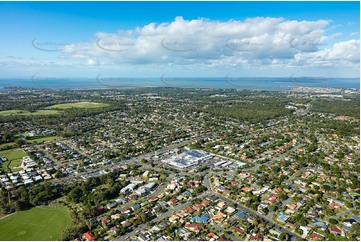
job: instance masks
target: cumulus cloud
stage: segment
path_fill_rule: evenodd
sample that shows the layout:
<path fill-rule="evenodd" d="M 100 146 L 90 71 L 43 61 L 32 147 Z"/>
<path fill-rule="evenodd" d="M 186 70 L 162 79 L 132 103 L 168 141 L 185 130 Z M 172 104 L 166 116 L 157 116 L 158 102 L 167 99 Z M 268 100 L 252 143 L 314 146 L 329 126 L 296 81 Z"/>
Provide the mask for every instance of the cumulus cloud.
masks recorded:
<path fill-rule="evenodd" d="M 330 20 L 304 21 L 287 20 L 283 18 L 250 18 L 243 21 L 232 20 L 225 22 L 215 21 L 202 18 L 194 20 L 186 20 L 178 16 L 173 22 L 157 24 L 153 23 L 130 30 L 122 30 L 116 33 L 108 33 L 100 32 L 95 34 L 95 40 L 87 43 L 79 43 L 66 46 L 63 50 L 64 56 L 68 58 L 82 58 L 87 59 L 89 64 L 96 64 L 93 59 L 103 59 L 102 63 L 127 64 L 160 64 L 189 65 L 202 64 L 206 66 L 247 65 L 275 65 L 286 64 L 295 65 L 299 64 L 306 65 L 325 65 L 325 61 L 331 66 L 333 62 L 357 64 L 359 60 L 359 40 L 352 40 L 335 44 L 330 49 L 327 45 L 327 41 L 338 36 L 325 36 L 325 27 L 329 25 Z"/>
<path fill-rule="evenodd" d="M 56 62 L 49 62 L 41 60 L 17 60 L 8 58 L 0 61 L 0 65 L 8 65 L 17 64 L 24 65 L 63 66 L 82 67 L 100 71 L 128 70 L 132 73 L 137 74 L 144 71 L 145 75 L 156 71 L 185 72 L 189 70 L 199 70 L 205 76 L 210 73 L 225 73 L 233 71 L 253 70 L 254 75 L 261 74 L 256 70 L 267 70 L 263 74 L 269 76 L 273 74 L 272 70 L 290 70 L 291 74 L 295 69 L 305 71 L 325 67 L 349 68 L 353 73 L 358 73 L 359 67 L 360 42 L 355 35 L 352 40 L 338 41 L 342 33 L 335 33 L 331 35 L 326 35 L 328 29 L 332 28 L 331 20 L 303 21 L 290 20 L 283 18 L 273 18 L 265 17 L 249 18 L 242 21 L 235 20 L 223 21 L 218 21 L 202 18 L 191 20 L 186 20 L 182 17 L 176 17 L 173 22 L 161 23 L 152 23 L 132 29 L 123 29 L 113 33 L 101 32 L 95 33 L 92 39 L 86 42 L 67 44 L 60 49 Z"/>
<path fill-rule="evenodd" d="M 325 48 L 319 51 L 312 53 L 300 53 L 295 55 L 295 63 L 300 63 L 310 65 L 332 66 L 333 65 L 342 65 L 346 66 L 351 65 L 355 65 L 359 64 L 360 60 L 360 40 L 350 40 L 347 41 L 336 43 L 330 48 Z"/>

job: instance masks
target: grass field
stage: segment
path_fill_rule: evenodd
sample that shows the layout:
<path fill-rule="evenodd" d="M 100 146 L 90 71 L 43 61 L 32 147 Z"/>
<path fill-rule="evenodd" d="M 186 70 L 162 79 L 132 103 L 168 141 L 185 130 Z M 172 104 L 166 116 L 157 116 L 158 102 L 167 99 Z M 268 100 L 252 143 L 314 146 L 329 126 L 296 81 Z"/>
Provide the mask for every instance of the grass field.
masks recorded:
<path fill-rule="evenodd" d="M 30 112 L 25 110 L 7 110 L 5 111 L 0 111 L 0 116 L 32 116 L 49 115 L 55 115 L 59 114 L 59 111 L 55 110 L 39 110 L 34 112 Z"/>
<path fill-rule="evenodd" d="M 25 112 L 26 112 L 28 111 L 20 110 L 6 110 L 4 111 L 0 111 L 0 115 L 6 116 L 13 115 L 17 115 L 21 114 Z"/>
<path fill-rule="evenodd" d="M 0 144 L 0 149 L 3 149 L 7 147 L 8 146 L 16 145 L 15 144 L 15 142 L 9 142 L 11 143 Z"/>
<path fill-rule="evenodd" d="M 49 136 L 47 137 L 39 138 L 28 140 L 26 140 L 26 143 L 30 144 L 33 143 L 41 143 L 47 141 L 55 141 L 59 139 L 59 136 Z M 2 149 L 6 149 L 6 147 L 11 146 L 16 144 L 15 142 L 12 142 L 8 143 L 0 144 L 0 150 Z"/>
<path fill-rule="evenodd" d="M 95 108 L 106 107 L 110 105 L 105 103 L 86 102 L 80 102 L 78 103 L 70 103 L 58 104 L 48 107 L 51 109 L 61 109 L 78 108 Z"/>
<path fill-rule="evenodd" d="M 8 149 L 10 150 L 6 150 L 0 151 L 0 157 L 4 157 L 8 160 L 2 164 L 2 168 L 0 169 L 6 170 L 8 171 L 7 167 L 9 163 L 10 163 L 9 167 L 14 171 L 19 170 L 15 168 L 17 167 L 21 164 L 22 160 L 23 157 L 27 156 L 27 155 L 24 150 L 20 149 Z"/>
<path fill-rule="evenodd" d="M 43 115 L 58 115 L 60 112 L 56 110 L 39 110 L 35 112 L 30 112 L 26 114 L 23 115 L 26 115 L 36 116 Z"/>
<path fill-rule="evenodd" d="M 73 108 L 96 108 L 107 107 L 111 105 L 105 103 L 85 102 L 79 102 L 77 103 L 69 103 L 57 104 L 49 107 L 45 110 L 38 110 L 34 112 L 30 112 L 25 110 L 10 110 L 0 111 L 0 116 L 39 116 L 54 115 L 58 115 L 62 113 L 60 110 L 68 109 Z"/>
<path fill-rule="evenodd" d="M 71 223 L 69 211 L 66 207 L 62 206 L 55 208 L 48 206 L 41 206 L 25 211 L 19 212 L 10 216 L 0 220 L 0 241 L 31 241 L 48 240 L 46 241 L 55 240 L 60 240 L 63 232 Z"/>
<path fill-rule="evenodd" d="M 48 136 L 50 137 L 39 138 L 30 140 L 26 140 L 27 143 L 41 143 L 45 141 L 55 141 L 59 139 L 59 137 L 57 136 Z"/>

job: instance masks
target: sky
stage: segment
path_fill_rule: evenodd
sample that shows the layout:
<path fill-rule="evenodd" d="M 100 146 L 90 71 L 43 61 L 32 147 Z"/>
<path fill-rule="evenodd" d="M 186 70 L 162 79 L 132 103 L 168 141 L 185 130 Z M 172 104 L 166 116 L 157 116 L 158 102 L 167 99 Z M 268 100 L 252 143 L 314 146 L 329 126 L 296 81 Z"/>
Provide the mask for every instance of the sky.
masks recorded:
<path fill-rule="evenodd" d="M 288 77 L 292 75 L 319 77 L 359 77 L 360 69 L 360 2 L 352 2 L 0 2 L 0 27 L 1 31 L 0 46 L 0 78 L 20 78 L 33 76 L 76 77 L 93 77 L 100 74 L 109 76 L 126 77 L 159 77 L 163 75 L 185 77 L 219 77 L 229 75 L 241 77 Z"/>

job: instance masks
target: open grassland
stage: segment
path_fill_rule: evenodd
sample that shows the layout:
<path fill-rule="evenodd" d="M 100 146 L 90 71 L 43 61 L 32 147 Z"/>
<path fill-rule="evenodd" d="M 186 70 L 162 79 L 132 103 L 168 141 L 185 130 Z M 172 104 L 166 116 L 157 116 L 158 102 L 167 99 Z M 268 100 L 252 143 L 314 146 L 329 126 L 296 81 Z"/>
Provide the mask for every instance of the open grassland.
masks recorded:
<path fill-rule="evenodd" d="M 19 167 L 21 165 L 22 159 L 23 157 L 27 156 L 27 155 L 24 150 L 20 149 L 8 149 L 10 150 L 6 150 L 0 151 L 0 157 L 3 157 L 7 159 L 7 161 L 3 163 L 2 164 L 2 168 L 0 168 L 0 170 L 5 170 L 9 171 L 8 168 L 8 166 L 13 171 L 19 170 L 16 168 Z"/>
<path fill-rule="evenodd" d="M 12 142 L 8 143 L 0 144 L 0 150 L 5 149 L 10 146 L 12 146 L 16 144 L 15 142 Z"/>
<path fill-rule="evenodd" d="M 110 105 L 105 103 L 86 102 L 80 102 L 78 103 L 70 103 L 58 104 L 48 107 L 51 109 L 62 109 L 79 108 L 96 108 L 107 107 Z"/>
<path fill-rule="evenodd" d="M 80 102 L 76 103 L 65 103 L 53 105 L 49 107 L 48 107 L 44 110 L 39 110 L 31 112 L 26 110 L 10 110 L 0 111 L 0 116 L 6 117 L 29 116 L 39 116 L 58 115 L 63 113 L 65 113 L 61 111 L 64 110 L 74 108 L 84 109 L 101 108 L 110 106 L 110 104 L 103 103 L 89 102 Z"/>
<path fill-rule="evenodd" d="M 6 116 L 11 115 L 16 115 L 21 114 L 28 111 L 23 110 L 6 110 L 4 111 L 0 111 L 0 115 Z"/>
<path fill-rule="evenodd" d="M 63 232 L 71 223 L 69 211 L 66 207 L 62 206 L 55 207 L 49 206 L 41 206 L 29 210 L 16 213 L 0 220 L 0 241 L 43 241 L 60 240 Z"/>
<path fill-rule="evenodd" d="M 27 143 L 41 143 L 47 141 L 55 141 L 59 139 L 59 136 L 47 136 L 49 137 L 38 138 L 36 139 L 26 140 Z"/>
<path fill-rule="evenodd" d="M 49 141 L 54 142 L 52 141 L 56 141 L 61 137 L 57 136 L 50 136 L 46 137 L 38 138 L 26 140 L 24 141 L 28 144 L 38 144 Z M 9 150 L 13 148 L 18 147 L 18 146 L 15 142 L 12 142 L 8 143 L 0 144 L 0 150 Z"/>
<path fill-rule="evenodd" d="M 25 110 L 7 110 L 5 111 L 0 111 L 0 116 L 32 116 L 49 115 L 58 115 L 59 113 L 59 111 L 55 110 L 39 110 L 34 112 L 30 112 Z"/>

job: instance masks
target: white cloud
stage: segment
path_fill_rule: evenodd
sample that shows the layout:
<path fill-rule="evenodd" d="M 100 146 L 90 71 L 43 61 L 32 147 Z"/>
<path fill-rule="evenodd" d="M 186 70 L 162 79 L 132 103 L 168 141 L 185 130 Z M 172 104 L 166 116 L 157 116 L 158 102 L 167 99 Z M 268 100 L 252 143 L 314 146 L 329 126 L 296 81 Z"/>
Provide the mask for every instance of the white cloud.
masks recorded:
<path fill-rule="evenodd" d="M 353 32 L 349 34 L 351 35 L 349 36 L 354 37 L 358 37 L 359 36 L 359 32 Z"/>
<path fill-rule="evenodd" d="M 311 65 L 325 65 L 323 66 L 342 65 L 340 66 L 358 65 L 360 61 L 360 40 L 350 40 L 348 41 L 340 42 L 335 44 L 330 48 L 326 48 L 316 52 L 312 53 L 300 53 L 295 56 L 295 62 Z"/>
<path fill-rule="evenodd" d="M 97 65 L 98 64 L 96 60 L 91 58 L 90 59 L 89 58 L 87 62 L 88 64 L 89 65 Z"/>
<path fill-rule="evenodd" d="M 131 30 L 123 31 L 116 33 L 96 33 L 94 42 L 76 44 L 67 46 L 64 50 L 65 57 L 74 58 L 84 58 L 88 59 L 99 58 L 105 60 L 104 63 L 112 62 L 116 64 L 165 64 L 172 63 L 178 65 L 185 65 L 202 64 L 207 65 L 224 64 L 231 65 L 238 64 L 242 65 L 258 63 L 272 65 L 287 62 L 295 64 L 302 60 L 304 64 L 312 65 L 315 56 L 321 56 L 323 61 L 329 61 L 331 66 L 333 61 L 338 61 L 343 58 L 344 62 L 354 63 L 358 61 L 356 56 L 359 52 L 354 44 L 335 44 L 331 52 L 324 48 L 328 39 L 335 39 L 335 36 L 324 36 L 324 28 L 331 22 L 326 20 L 310 21 L 292 21 L 281 18 L 250 18 L 243 21 L 231 20 L 227 22 L 214 21 L 207 19 L 185 20 L 181 17 L 177 17 L 172 23 L 151 24 Z"/>
<path fill-rule="evenodd" d="M 228 70 L 249 70 L 258 75 L 257 70 L 270 70 L 283 69 L 292 71 L 296 68 L 307 71 L 307 67 L 313 70 L 318 67 L 333 66 L 351 68 L 354 74 L 359 67 L 359 40 L 351 40 L 336 43 L 341 33 L 326 35 L 326 28 L 330 25 L 331 20 L 303 21 L 289 20 L 282 18 L 268 18 L 264 17 L 250 18 L 240 21 L 235 20 L 225 21 L 216 21 L 203 18 L 192 20 L 186 20 L 181 17 L 176 17 L 174 21 L 167 23 L 154 23 L 128 30 L 120 30 L 115 33 L 98 32 L 94 34 L 94 38 L 88 42 L 83 42 L 66 45 L 58 57 L 61 60 L 58 65 L 81 66 L 95 66 L 99 69 L 114 70 L 126 69 L 134 71 L 141 70 L 145 73 L 154 73 L 155 70 L 161 72 L 165 70 L 169 71 L 200 70 L 204 73 L 210 73 L 215 70 L 219 70 L 226 74 Z M 16 63 L 29 63 L 34 64 L 35 61 L 23 60 Z M 38 62 L 44 65 L 56 65 L 49 63 Z M 331 42 L 336 44 L 329 46 Z M 271 75 L 276 72 L 269 72 Z M 262 74 L 267 75 L 267 71 Z"/>

